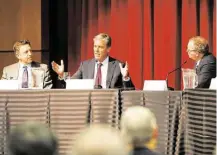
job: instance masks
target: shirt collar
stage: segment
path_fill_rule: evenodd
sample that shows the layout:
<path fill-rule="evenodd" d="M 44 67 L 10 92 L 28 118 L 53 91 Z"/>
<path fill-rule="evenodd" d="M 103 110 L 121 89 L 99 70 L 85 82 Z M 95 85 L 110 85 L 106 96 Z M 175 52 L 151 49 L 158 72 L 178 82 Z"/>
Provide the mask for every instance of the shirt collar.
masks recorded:
<path fill-rule="evenodd" d="M 19 62 L 19 64 L 20 68 L 24 68 L 22 67 L 27 66 L 29 69 L 31 67 L 31 63 L 24 65 L 24 64 Z"/>
<path fill-rule="evenodd" d="M 200 60 L 196 62 L 196 66 L 198 66 L 201 60 Z"/>
<path fill-rule="evenodd" d="M 105 60 L 102 62 L 101 63 L 103 65 L 104 65 L 108 64 L 109 60 L 109 59 L 108 55 Z M 100 62 L 98 61 L 95 63 L 99 64 Z"/>

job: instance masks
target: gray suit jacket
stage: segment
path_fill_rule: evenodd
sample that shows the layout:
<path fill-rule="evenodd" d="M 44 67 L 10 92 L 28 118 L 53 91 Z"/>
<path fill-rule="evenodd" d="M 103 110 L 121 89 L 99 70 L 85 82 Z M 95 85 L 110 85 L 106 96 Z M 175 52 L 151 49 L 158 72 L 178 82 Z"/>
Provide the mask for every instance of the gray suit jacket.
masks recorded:
<path fill-rule="evenodd" d="M 119 65 L 120 61 L 117 60 L 111 57 L 109 57 L 109 61 L 108 68 L 106 84 L 106 88 L 130 88 L 134 89 L 134 85 L 131 80 L 127 81 L 124 81 L 121 73 Z M 79 68 L 76 73 L 72 76 L 72 78 L 77 79 L 93 79 L 94 77 L 94 73 L 96 60 L 94 59 L 90 59 L 92 60 L 88 60 L 81 63 Z"/>
<path fill-rule="evenodd" d="M 45 64 L 43 64 L 36 62 L 33 61 L 31 64 L 31 67 L 36 69 L 40 69 L 40 72 L 37 72 L 37 76 L 42 77 L 43 79 L 43 87 L 44 89 L 48 89 L 52 88 L 53 84 L 52 85 L 52 80 L 50 76 L 49 69 L 48 71 L 48 66 Z M 4 67 L 3 72 L 1 79 L 12 80 L 16 80 L 18 79 L 19 71 L 19 63 L 17 63 Z"/>
<path fill-rule="evenodd" d="M 207 53 L 200 61 L 200 62 L 197 68 L 196 69 L 196 73 L 198 77 L 198 86 L 195 88 L 209 88 L 211 81 L 211 79 L 216 77 L 216 59 L 211 53 Z"/>

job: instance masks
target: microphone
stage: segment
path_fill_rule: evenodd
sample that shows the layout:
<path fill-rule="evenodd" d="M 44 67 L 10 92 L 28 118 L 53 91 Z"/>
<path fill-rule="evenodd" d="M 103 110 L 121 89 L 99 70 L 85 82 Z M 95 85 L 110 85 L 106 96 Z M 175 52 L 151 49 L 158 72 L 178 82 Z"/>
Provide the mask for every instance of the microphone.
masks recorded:
<path fill-rule="evenodd" d="M 176 68 L 173 70 L 167 73 L 166 80 L 167 88 L 168 86 L 168 77 L 169 75 L 177 70 L 181 69 L 182 66 L 187 63 L 188 60 L 184 61 L 178 68 Z"/>

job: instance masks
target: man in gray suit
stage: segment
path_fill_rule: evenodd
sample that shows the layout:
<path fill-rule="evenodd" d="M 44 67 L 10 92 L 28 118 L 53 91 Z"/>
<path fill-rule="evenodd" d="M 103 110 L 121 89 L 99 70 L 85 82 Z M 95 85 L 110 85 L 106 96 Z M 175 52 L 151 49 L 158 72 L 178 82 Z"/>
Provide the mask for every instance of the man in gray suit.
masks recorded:
<path fill-rule="evenodd" d="M 78 79 L 94 79 L 95 81 L 95 86 L 98 88 L 122 88 L 126 89 L 127 88 L 134 89 L 134 86 L 129 75 L 129 67 L 127 63 L 123 64 L 119 61 L 109 56 L 109 52 L 111 48 L 111 38 L 108 34 L 102 33 L 100 33 L 93 38 L 94 44 L 94 57 L 93 59 L 82 62 L 81 63 L 79 68 L 77 71 L 71 78 Z M 64 64 L 62 60 L 61 61 L 61 65 L 56 64 L 58 63 L 52 62 L 52 64 L 53 70 L 58 74 L 60 79 L 64 79 Z"/>
<path fill-rule="evenodd" d="M 4 67 L 3 71 L 2 80 L 17 80 L 20 82 L 20 86 L 21 88 L 40 87 L 45 89 L 49 89 L 52 88 L 52 82 L 48 68 L 46 64 L 43 64 L 33 61 L 32 58 L 31 43 L 27 40 L 20 40 L 22 41 L 18 41 L 14 44 L 13 49 L 18 60 L 18 62 L 14 64 Z"/>
<path fill-rule="evenodd" d="M 200 36 L 195 36 L 190 39 L 187 47 L 187 51 L 190 59 L 194 60 L 196 63 L 196 72 L 198 80 L 198 86 L 197 84 L 196 88 L 209 88 L 211 81 L 211 79 L 216 77 L 216 57 L 213 56 L 209 51 L 208 41 L 204 38 Z"/>

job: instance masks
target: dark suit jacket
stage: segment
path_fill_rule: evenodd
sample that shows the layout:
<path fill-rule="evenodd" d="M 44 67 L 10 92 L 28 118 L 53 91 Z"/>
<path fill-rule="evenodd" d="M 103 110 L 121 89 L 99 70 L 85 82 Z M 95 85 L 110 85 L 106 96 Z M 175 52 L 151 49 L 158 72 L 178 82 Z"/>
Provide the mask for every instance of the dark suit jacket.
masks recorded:
<path fill-rule="evenodd" d="M 106 84 L 106 88 L 133 88 L 134 90 L 134 86 L 131 80 L 127 81 L 123 81 L 123 78 L 120 70 L 119 63 L 121 62 L 111 57 L 109 57 L 109 61 L 108 68 Z M 76 73 L 72 76 L 72 78 L 77 79 L 93 79 L 94 77 L 95 66 L 96 60 L 94 59 L 90 59 L 92 60 L 88 60 L 81 63 L 79 68 Z"/>
<path fill-rule="evenodd" d="M 31 67 L 37 69 L 41 69 L 41 70 L 37 72 L 37 76 L 41 76 L 39 77 L 43 78 L 43 87 L 44 89 L 48 89 L 52 88 L 53 85 L 52 82 L 48 68 L 49 67 L 45 64 L 43 64 L 36 62 L 33 61 L 31 64 Z M 17 63 L 4 67 L 3 72 L 1 79 L 12 80 L 16 80 L 18 79 L 19 71 L 19 63 Z M 42 73 L 41 71 L 42 69 Z"/>
<path fill-rule="evenodd" d="M 134 148 L 133 152 L 132 150 L 132 155 L 161 155 L 157 153 L 152 151 L 145 147 L 141 148 Z"/>
<path fill-rule="evenodd" d="M 196 73 L 198 77 L 198 86 L 195 88 L 209 88 L 211 81 L 211 79 L 216 77 L 216 58 L 210 53 L 206 53 L 208 54 L 205 54 L 203 58 L 200 60 L 199 64 L 196 68 Z"/>

